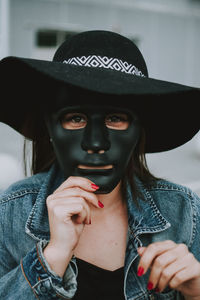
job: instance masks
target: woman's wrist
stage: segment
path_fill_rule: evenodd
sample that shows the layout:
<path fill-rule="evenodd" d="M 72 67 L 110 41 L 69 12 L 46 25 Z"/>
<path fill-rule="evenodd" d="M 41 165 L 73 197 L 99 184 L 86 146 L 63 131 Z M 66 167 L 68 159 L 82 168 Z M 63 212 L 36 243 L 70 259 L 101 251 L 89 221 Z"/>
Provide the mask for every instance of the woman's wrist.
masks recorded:
<path fill-rule="evenodd" d="M 48 244 L 44 249 L 43 252 L 43 254 L 50 267 L 56 274 L 62 278 L 72 257 L 73 256 L 73 252 L 71 251 L 67 252 L 61 251 L 58 249 Z"/>

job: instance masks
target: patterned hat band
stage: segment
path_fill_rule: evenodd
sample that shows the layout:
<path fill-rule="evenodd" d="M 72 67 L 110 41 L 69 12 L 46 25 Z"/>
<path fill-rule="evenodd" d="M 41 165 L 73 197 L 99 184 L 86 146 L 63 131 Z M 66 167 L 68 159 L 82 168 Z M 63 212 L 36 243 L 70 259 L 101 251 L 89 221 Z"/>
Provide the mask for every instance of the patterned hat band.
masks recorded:
<path fill-rule="evenodd" d="M 102 56 L 92 55 L 88 55 L 90 56 L 73 57 L 63 61 L 63 63 L 69 64 L 80 65 L 78 66 L 96 67 L 108 69 L 110 69 L 123 72 L 128 74 L 137 75 L 135 76 L 145 77 L 145 76 L 138 68 L 133 65 L 128 63 L 128 62 L 115 58 L 110 58 L 106 56 L 100 57 Z"/>

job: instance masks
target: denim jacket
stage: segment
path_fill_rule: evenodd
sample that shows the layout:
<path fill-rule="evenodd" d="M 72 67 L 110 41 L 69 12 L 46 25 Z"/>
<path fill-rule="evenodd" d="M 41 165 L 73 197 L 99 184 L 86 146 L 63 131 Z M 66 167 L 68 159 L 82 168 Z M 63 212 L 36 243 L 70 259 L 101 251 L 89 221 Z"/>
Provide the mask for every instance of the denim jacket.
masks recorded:
<path fill-rule="evenodd" d="M 49 241 L 49 228 L 46 199 L 62 182 L 62 178 L 54 166 L 48 172 L 38 174 L 13 184 L 0 195 L 0 296 L 1 300 L 64 299 L 72 299 L 77 289 L 77 271 L 76 258 L 73 256 L 62 279 L 53 272 L 45 259 L 42 250 Z M 185 243 L 198 260 L 200 260 L 200 200 L 197 195 L 187 188 L 161 179 L 151 186 L 145 187 L 137 178 L 137 186 L 144 199 L 138 199 L 140 205 L 136 205 L 131 196 L 130 187 L 127 188 L 128 226 L 127 244 L 124 269 L 124 292 L 126 300 L 141 299 L 183 299 L 179 292 L 166 288 L 162 293 L 158 293 L 154 290 L 148 291 L 147 285 L 149 273 L 140 277 L 136 276 L 139 259 L 137 252 L 137 246 L 145 246 L 155 241 L 172 240 L 178 243 Z"/>

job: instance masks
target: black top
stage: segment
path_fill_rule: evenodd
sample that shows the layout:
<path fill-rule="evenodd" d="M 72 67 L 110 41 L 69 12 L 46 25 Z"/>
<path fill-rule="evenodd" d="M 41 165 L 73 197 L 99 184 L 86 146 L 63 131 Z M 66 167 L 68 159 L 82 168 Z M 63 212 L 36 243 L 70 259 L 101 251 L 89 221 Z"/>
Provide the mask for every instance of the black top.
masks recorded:
<path fill-rule="evenodd" d="M 78 269 L 78 275 L 77 280 L 78 286 L 77 291 L 73 299 L 76 300 L 124 300 L 123 285 L 124 287 L 124 269 L 123 267 L 113 271 L 106 270 L 89 263 L 83 260 L 76 258 Z"/>

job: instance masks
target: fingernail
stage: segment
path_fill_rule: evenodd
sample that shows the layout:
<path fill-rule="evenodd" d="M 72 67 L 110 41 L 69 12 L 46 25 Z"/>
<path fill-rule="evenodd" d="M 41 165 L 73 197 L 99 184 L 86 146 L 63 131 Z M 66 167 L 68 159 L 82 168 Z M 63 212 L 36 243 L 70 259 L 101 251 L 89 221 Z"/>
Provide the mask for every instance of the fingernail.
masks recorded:
<path fill-rule="evenodd" d="M 138 270 L 137 274 L 138 276 L 142 276 L 144 273 L 144 268 L 143 267 L 139 267 Z"/>
<path fill-rule="evenodd" d="M 104 206 L 104 204 L 100 201 L 98 201 L 98 206 L 101 208 L 105 207 Z"/>
<path fill-rule="evenodd" d="M 89 224 L 91 225 L 91 220 L 90 218 Z"/>
<path fill-rule="evenodd" d="M 160 291 L 159 288 L 156 288 L 155 291 L 157 293 L 161 292 Z"/>
<path fill-rule="evenodd" d="M 152 290 L 153 288 L 153 283 L 152 282 L 148 282 L 147 287 L 148 290 Z"/>
<path fill-rule="evenodd" d="M 99 189 L 99 186 L 96 185 L 92 183 L 91 186 L 92 188 L 96 190 Z"/>

